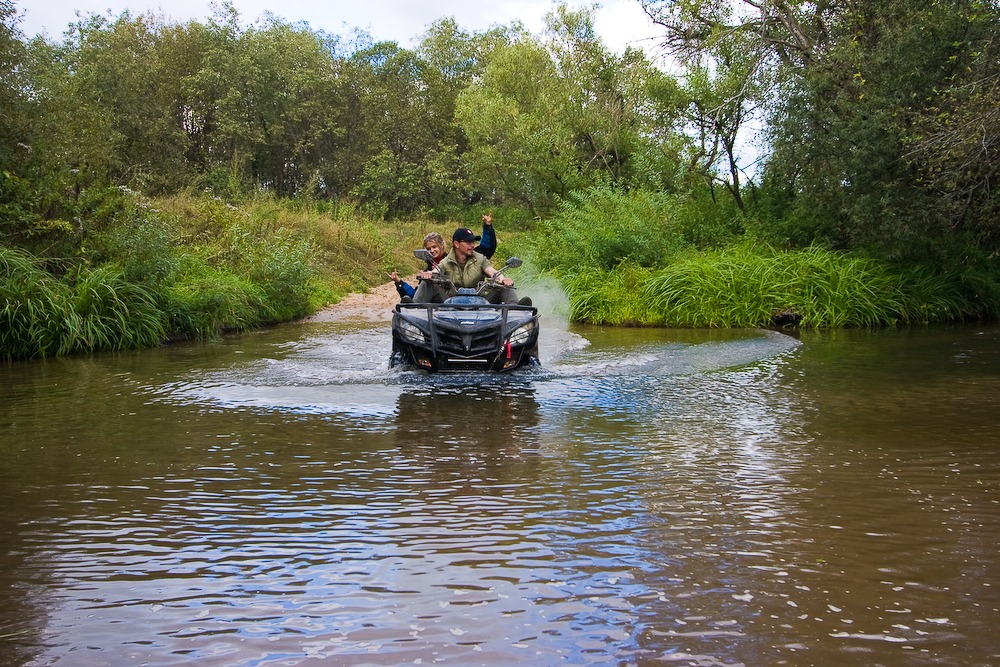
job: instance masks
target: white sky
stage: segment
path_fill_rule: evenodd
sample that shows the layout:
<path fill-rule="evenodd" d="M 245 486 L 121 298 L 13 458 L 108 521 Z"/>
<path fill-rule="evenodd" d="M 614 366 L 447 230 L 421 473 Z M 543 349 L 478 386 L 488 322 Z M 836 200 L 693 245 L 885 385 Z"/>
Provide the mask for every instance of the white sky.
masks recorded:
<path fill-rule="evenodd" d="M 312 29 L 345 36 L 354 28 L 360 28 L 370 33 L 375 40 L 392 40 L 404 47 L 412 47 L 430 23 L 450 16 L 466 31 L 482 31 L 494 25 L 507 25 L 519 19 L 529 31 L 538 34 L 542 28 L 544 15 L 557 5 L 553 0 L 286 0 L 273 4 L 265 0 L 231 0 L 244 24 L 252 24 L 268 11 L 290 23 L 307 22 Z M 205 21 L 213 15 L 211 0 L 15 0 L 15 7 L 23 15 L 19 27 L 28 38 L 42 33 L 53 39 L 59 38 L 78 13 L 83 16 L 94 13 L 117 16 L 125 9 L 136 15 L 150 10 L 171 20 L 182 22 L 189 20 Z M 606 47 L 620 53 L 628 44 L 655 54 L 660 32 L 642 11 L 639 0 L 604 0 L 595 14 L 595 28 Z M 567 0 L 566 4 L 574 9 L 594 3 L 583 0 Z"/>

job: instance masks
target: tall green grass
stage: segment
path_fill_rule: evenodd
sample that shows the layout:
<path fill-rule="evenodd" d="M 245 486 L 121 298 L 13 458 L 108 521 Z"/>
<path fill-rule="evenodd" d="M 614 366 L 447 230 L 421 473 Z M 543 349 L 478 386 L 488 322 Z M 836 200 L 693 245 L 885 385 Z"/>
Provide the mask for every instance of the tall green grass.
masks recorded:
<path fill-rule="evenodd" d="M 158 295 L 143 285 L 126 281 L 122 270 L 111 265 L 91 269 L 83 267 L 61 281 L 46 271 L 39 260 L 20 250 L 0 247 L 0 356 L 6 359 L 34 358 L 97 350 L 115 350 L 153 346 L 163 341 L 166 335 L 165 320 L 158 304 Z"/>
<path fill-rule="evenodd" d="M 657 323 L 672 326 L 707 327 L 751 327 L 768 326 L 779 317 L 796 317 L 801 327 L 874 327 L 905 323 L 937 321 L 962 317 L 967 311 L 967 303 L 961 292 L 947 276 L 925 270 L 902 274 L 889 264 L 872 259 L 814 247 L 799 251 L 781 252 L 762 246 L 737 245 L 721 250 L 689 255 L 658 272 L 643 288 L 642 293 L 653 312 L 651 319 Z"/>
<path fill-rule="evenodd" d="M 621 326 L 634 326 L 658 324 L 647 300 L 641 290 L 653 274 L 652 270 L 635 264 L 623 263 L 611 271 L 595 269 L 582 271 L 565 276 L 562 283 L 570 299 L 570 318 L 574 321 Z"/>
<path fill-rule="evenodd" d="M 551 219 L 539 223 L 530 251 L 534 267 L 559 277 L 570 295 L 573 320 L 615 325 L 634 324 L 699 327 L 758 327 L 791 320 L 804 327 L 873 327 L 900 324 L 1000 316 L 1000 272 L 994 259 L 986 258 L 951 271 L 927 267 L 909 267 L 905 270 L 872 258 L 815 247 L 782 252 L 765 245 L 739 241 L 748 222 L 740 211 L 722 206 L 695 190 L 681 196 L 643 191 L 624 192 L 610 188 L 596 188 L 573 194 Z"/>
<path fill-rule="evenodd" d="M 151 347 L 162 343 L 166 337 L 166 319 L 159 305 L 159 295 L 147 285 L 128 281 L 123 270 L 115 265 L 108 264 L 92 270 L 84 270 L 75 282 L 75 296 L 73 308 L 77 317 L 72 320 L 77 325 L 71 328 L 71 348 L 79 350 L 115 350 Z"/>
<path fill-rule="evenodd" d="M 682 327 L 764 327 L 789 320 L 804 328 L 835 327 L 875 327 L 994 317 L 1000 312 L 1000 286 L 988 269 L 976 266 L 964 271 L 945 271 L 928 267 L 909 267 L 902 271 L 887 262 L 815 247 L 797 251 L 778 251 L 767 246 L 739 244 L 724 249 L 686 253 L 657 271 L 626 262 L 609 271 L 591 270 L 564 275 L 563 282 L 570 296 L 572 320 L 611 325 L 637 324 Z"/>
<path fill-rule="evenodd" d="M 72 290 L 60 282 L 42 267 L 41 262 L 25 251 L 0 246 L 0 338 L 0 357 L 7 359 L 42 357 L 64 354 L 71 350 L 73 341 L 70 331 L 79 327 L 79 316 L 74 312 Z"/>
<path fill-rule="evenodd" d="M 90 193 L 76 251 L 66 258 L 38 258 L 25 251 L 3 247 L 0 259 L 0 327 L 0 358 L 15 359 L 155 345 L 166 339 L 213 338 L 224 332 L 242 330 L 303 317 L 350 291 L 362 291 L 386 280 L 385 273 L 398 268 L 404 275 L 419 267 L 411 252 L 432 229 L 446 234 L 460 223 L 438 224 L 422 221 L 386 223 L 366 218 L 347 207 L 333 215 L 264 195 L 249 196 L 238 207 L 204 194 L 184 194 L 150 201 L 120 188 Z"/>
<path fill-rule="evenodd" d="M 284 321 L 304 316 L 310 312 L 313 285 L 312 281 L 316 273 L 314 258 L 316 252 L 310 241 L 283 228 L 269 226 L 263 229 L 255 228 L 250 222 L 230 225 L 221 241 L 222 249 L 213 256 L 220 270 L 227 269 L 236 278 L 241 279 L 259 291 L 263 307 L 260 312 L 261 320 Z"/>
<path fill-rule="evenodd" d="M 348 206 L 328 210 L 305 202 L 285 202 L 264 194 L 250 196 L 237 207 L 203 194 L 183 194 L 150 202 L 124 190 L 92 193 L 77 227 L 79 246 L 64 257 L 36 257 L 23 250 L 0 246 L 0 358 L 17 359 L 155 345 L 168 338 L 204 338 L 300 317 L 350 291 L 361 291 L 385 281 L 385 273 L 396 268 L 404 277 L 421 266 L 411 253 L 431 230 L 448 237 L 457 225 L 477 227 L 481 211 L 470 207 L 458 221 L 377 221 Z M 515 253 L 529 261 L 526 269 L 560 277 L 570 297 L 571 319 L 603 324 L 729 327 L 767 326 L 780 314 L 797 317 L 807 327 L 877 326 L 1000 316 L 1000 269 L 993 257 L 973 257 L 952 272 L 930 267 L 897 268 L 872 259 L 814 248 L 785 252 L 747 243 L 716 249 L 739 232 L 740 217 L 694 197 L 598 188 L 577 194 L 550 220 L 535 222 L 501 209 L 493 212 L 500 244 L 495 263 Z"/>
<path fill-rule="evenodd" d="M 348 292 L 365 290 L 385 280 L 385 273 L 397 267 L 401 269 L 413 261 L 410 251 L 419 247 L 424 234 L 432 229 L 421 223 L 385 223 L 365 217 L 352 206 L 324 207 L 280 200 L 264 192 L 247 198 L 237 207 L 215 198 L 191 193 L 158 199 L 156 205 L 172 219 L 178 231 L 178 249 L 185 254 L 206 250 L 205 256 L 212 265 L 230 267 L 236 274 L 258 282 L 272 292 L 276 301 L 282 301 L 289 314 L 301 308 L 304 300 L 309 311 Z M 289 289 L 292 284 L 305 288 Z"/>
<path fill-rule="evenodd" d="M 227 270 L 214 267 L 195 256 L 185 257 L 177 279 L 166 288 L 168 311 L 172 336 L 199 339 L 216 338 L 221 332 L 246 330 L 275 320 L 275 314 L 268 302 L 264 290 L 258 285 Z"/>
<path fill-rule="evenodd" d="M 177 237 L 174 250 L 180 258 L 176 270 L 164 286 L 171 338 L 212 338 L 226 331 L 237 331 L 301 317 L 314 311 L 321 300 L 322 286 L 317 282 L 322 262 L 322 251 L 314 239 L 314 229 L 288 221 L 291 207 L 265 195 L 251 200 L 245 206 L 235 207 L 215 198 L 203 196 L 175 196 L 157 201 L 157 206 L 174 221 Z"/>
<path fill-rule="evenodd" d="M 168 281 L 177 267 L 177 231 L 152 203 L 136 193 L 121 189 L 105 191 L 107 201 L 93 201 L 91 216 L 81 223 L 84 229 L 83 244 L 79 254 L 92 266 L 113 264 L 121 268 L 126 281 L 154 285 Z M 90 200 L 96 199 L 96 195 L 91 195 Z"/>
<path fill-rule="evenodd" d="M 15 359 L 152 346 L 171 338 L 213 338 L 226 331 L 241 330 L 307 315 L 321 304 L 321 288 L 316 279 L 323 255 L 307 231 L 278 223 L 280 208 L 262 206 L 239 209 L 207 197 L 185 201 L 189 209 L 161 209 L 132 193 L 116 190 L 93 202 L 89 210 L 94 217 L 80 222 L 83 233 L 77 256 L 66 259 L 37 258 L 24 251 L 3 247 L 0 256 L 0 358 Z"/>

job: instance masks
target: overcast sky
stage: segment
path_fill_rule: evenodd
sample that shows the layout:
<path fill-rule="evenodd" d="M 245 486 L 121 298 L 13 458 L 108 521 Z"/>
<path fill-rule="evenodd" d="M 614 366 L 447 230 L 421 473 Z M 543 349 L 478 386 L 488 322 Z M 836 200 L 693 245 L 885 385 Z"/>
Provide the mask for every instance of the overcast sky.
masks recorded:
<path fill-rule="evenodd" d="M 232 0 L 244 23 L 249 25 L 269 11 L 290 23 L 307 22 L 312 29 L 346 36 L 354 27 L 366 30 L 376 40 L 391 40 L 410 48 L 430 24 L 439 18 L 452 17 L 466 31 L 482 31 L 494 25 L 507 25 L 518 19 L 533 33 L 540 33 L 544 15 L 555 7 L 553 0 L 286 0 L 276 3 L 263 0 Z M 43 33 L 52 38 L 59 38 L 78 13 L 85 16 L 92 13 L 118 15 L 126 9 L 135 14 L 151 10 L 171 20 L 182 22 L 189 20 L 206 21 L 213 13 L 210 0 L 15 0 L 15 6 L 23 15 L 19 28 L 28 37 Z M 619 53 L 629 44 L 653 54 L 660 33 L 643 12 L 639 0 L 604 0 L 595 15 L 595 28 L 606 46 Z M 576 8 L 590 4 L 581 0 L 567 0 L 566 5 Z"/>

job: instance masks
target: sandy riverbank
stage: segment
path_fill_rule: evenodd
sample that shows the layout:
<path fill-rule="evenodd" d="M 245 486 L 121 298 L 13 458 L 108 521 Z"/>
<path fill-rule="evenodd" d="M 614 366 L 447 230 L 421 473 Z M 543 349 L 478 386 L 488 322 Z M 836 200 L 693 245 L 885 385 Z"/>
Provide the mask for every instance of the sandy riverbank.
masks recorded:
<path fill-rule="evenodd" d="M 366 293 L 349 294 L 339 302 L 323 309 L 309 317 L 303 319 L 299 322 L 346 322 L 350 321 L 387 322 L 391 321 L 393 308 L 399 301 L 399 296 L 392 281 L 371 289 Z"/>

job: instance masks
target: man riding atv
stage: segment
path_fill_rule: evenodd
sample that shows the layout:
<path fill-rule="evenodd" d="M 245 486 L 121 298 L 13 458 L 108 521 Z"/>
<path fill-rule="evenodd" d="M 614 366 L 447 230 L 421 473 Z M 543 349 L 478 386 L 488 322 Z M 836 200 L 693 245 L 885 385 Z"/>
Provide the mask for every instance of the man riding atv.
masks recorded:
<path fill-rule="evenodd" d="M 412 301 L 419 303 L 442 303 L 447 298 L 456 294 L 458 288 L 475 288 L 482 282 L 493 277 L 497 272 L 493 267 L 489 259 L 475 251 L 475 247 L 480 238 L 467 228 L 458 228 L 453 234 L 451 251 L 438 265 L 435 270 L 418 273 L 420 282 Z M 520 301 L 510 279 L 500 274 L 496 279 L 498 287 L 487 291 L 483 295 L 490 303 L 497 304 L 501 303 L 530 305 L 530 300 L 526 297 Z"/>

